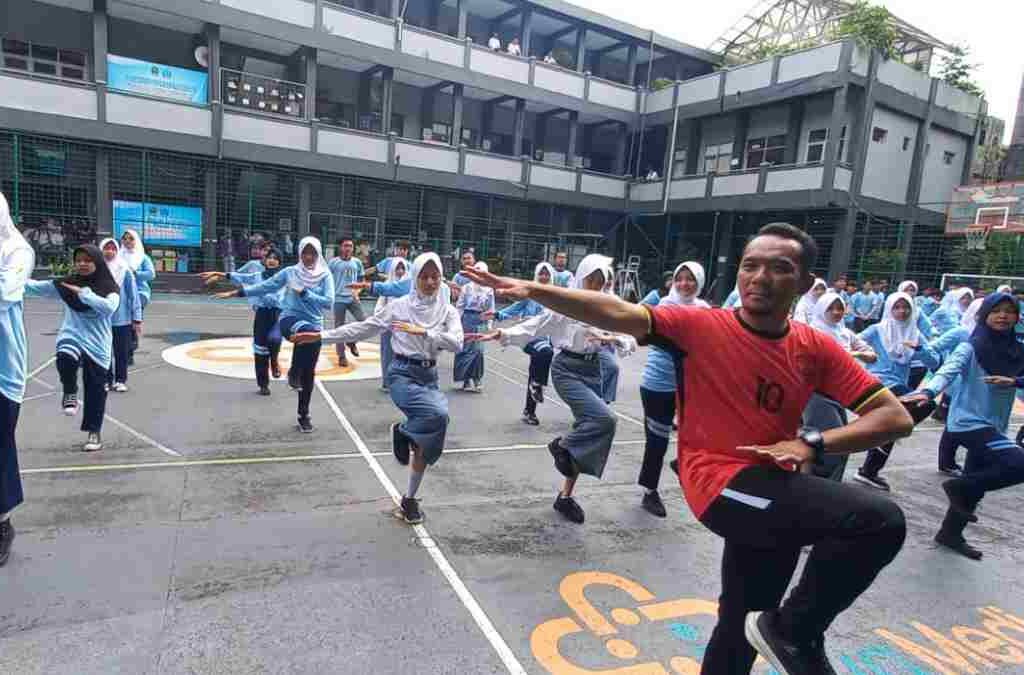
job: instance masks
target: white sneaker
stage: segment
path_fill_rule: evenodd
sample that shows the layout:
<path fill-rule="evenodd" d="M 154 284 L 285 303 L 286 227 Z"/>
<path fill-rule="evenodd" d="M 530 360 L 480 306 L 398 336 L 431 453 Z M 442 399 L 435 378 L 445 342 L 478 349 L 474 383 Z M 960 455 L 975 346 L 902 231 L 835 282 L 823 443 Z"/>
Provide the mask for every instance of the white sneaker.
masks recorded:
<path fill-rule="evenodd" d="M 126 384 L 127 383 L 117 382 L 113 385 L 113 391 L 120 393 L 124 393 L 128 391 L 128 388 Z"/>
<path fill-rule="evenodd" d="M 78 399 L 76 394 L 68 394 L 63 396 L 62 401 L 62 407 L 64 415 L 69 416 L 74 416 L 77 414 L 79 407 Z"/>
<path fill-rule="evenodd" d="M 88 433 L 87 441 L 83 446 L 83 452 L 94 452 L 102 450 L 103 446 L 100 435 L 99 433 Z"/>

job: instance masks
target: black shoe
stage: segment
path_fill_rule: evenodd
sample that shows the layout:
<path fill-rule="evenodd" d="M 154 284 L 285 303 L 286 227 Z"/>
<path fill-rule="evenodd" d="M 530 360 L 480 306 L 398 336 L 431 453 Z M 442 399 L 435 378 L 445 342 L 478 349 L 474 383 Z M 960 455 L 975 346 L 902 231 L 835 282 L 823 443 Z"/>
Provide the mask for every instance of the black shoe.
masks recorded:
<path fill-rule="evenodd" d="M 423 514 L 421 510 L 417 499 L 407 497 L 403 497 L 401 503 L 401 512 L 403 520 L 409 524 L 419 524 L 423 522 Z"/>
<path fill-rule="evenodd" d="M 561 514 L 570 521 L 577 524 L 584 524 L 585 515 L 583 510 L 572 496 L 567 497 L 559 494 L 556 498 L 553 506 L 555 510 Z"/>
<path fill-rule="evenodd" d="M 654 491 L 645 493 L 642 500 L 642 505 L 644 509 L 653 515 L 662 518 L 667 517 L 667 512 L 658 492 Z"/>
<path fill-rule="evenodd" d="M 310 418 L 307 416 L 298 418 L 298 428 L 300 432 L 306 434 L 310 434 L 314 432 L 314 426 L 313 426 Z"/>
<path fill-rule="evenodd" d="M 264 396 L 270 396 L 271 394 L 269 387 L 265 386 L 263 386 L 259 388 L 259 395 Z"/>
<path fill-rule="evenodd" d="M 522 420 L 525 424 L 533 426 L 539 426 L 539 420 L 536 415 L 527 411 L 523 411 Z"/>
<path fill-rule="evenodd" d="M 301 381 L 299 375 L 294 370 L 290 370 L 288 374 L 288 384 L 291 389 L 298 391 L 302 389 Z"/>
<path fill-rule="evenodd" d="M 891 490 L 891 487 L 885 479 L 878 475 L 870 475 L 859 471 L 853 475 L 853 479 L 861 483 L 887 492 Z"/>
<path fill-rule="evenodd" d="M 670 468 L 672 472 L 678 476 L 679 474 L 679 465 L 677 459 L 672 459 L 669 463 Z"/>
<path fill-rule="evenodd" d="M 794 642 L 781 635 L 777 628 L 777 613 L 773 611 L 766 612 L 752 612 L 747 615 L 745 623 L 745 634 L 748 641 L 761 656 L 771 664 L 780 675 L 837 675 L 830 662 L 825 651 L 823 638 L 805 643 Z"/>
<path fill-rule="evenodd" d="M 949 500 L 950 510 L 959 516 L 972 523 L 978 522 L 978 518 L 970 507 L 965 497 L 959 489 L 956 480 L 945 481 L 942 486 Z"/>
<path fill-rule="evenodd" d="M 574 467 L 571 455 L 568 451 L 560 445 L 561 437 L 559 437 L 550 442 L 548 446 L 549 451 L 553 458 L 555 466 L 559 473 L 568 478 L 574 478 L 577 474 Z"/>
<path fill-rule="evenodd" d="M 73 416 L 77 414 L 79 406 L 77 394 L 64 394 L 62 398 L 62 407 L 63 411 L 66 416 Z"/>
<path fill-rule="evenodd" d="M 963 469 L 958 465 L 954 465 L 949 467 L 939 467 L 938 469 L 939 473 L 952 477 L 957 478 L 962 477 L 963 473 Z"/>
<path fill-rule="evenodd" d="M 983 552 L 967 543 L 962 537 L 958 537 L 947 535 L 941 531 L 935 536 L 934 541 L 941 546 L 948 548 L 972 560 L 981 560 L 983 557 Z"/>
<path fill-rule="evenodd" d="M 528 386 L 531 399 L 535 402 L 539 404 L 544 402 L 544 387 L 538 383 L 530 382 Z"/>
<path fill-rule="evenodd" d="M 271 374 L 274 379 L 281 379 L 281 372 L 280 365 L 275 361 L 271 363 Z"/>
<path fill-rule="evenodd" d="M 15 531 L 9 519 L 0 523 L 0 567 L 4 566 L 8 561 L 12 544 L 15 537 Z"/>
<path fill-rule="evenodd" d="M 348 346 L 351 353 L 354 357 L 359 357 L 359 353 L 358 348 L 356 343 L 349 343 Z"/>
<path fill-rule="evenodd" d="M 410 449 L 410 440 L 400 430 L 400 423 L 394 423 L 391 428 L 392 433 L 393 451 L 395 457 L 399 464 L 404 465 L 409 465 Z"/>

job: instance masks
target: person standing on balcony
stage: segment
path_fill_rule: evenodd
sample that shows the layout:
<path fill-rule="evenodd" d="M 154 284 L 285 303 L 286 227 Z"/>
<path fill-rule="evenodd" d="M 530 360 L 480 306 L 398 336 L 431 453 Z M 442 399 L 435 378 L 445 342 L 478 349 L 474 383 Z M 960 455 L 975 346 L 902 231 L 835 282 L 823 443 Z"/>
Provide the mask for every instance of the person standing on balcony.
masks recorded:
<path fill-rule="evenodd" d="M 554 55 L 554 52 L 548 52 L 545 56 L 543 60 L 544 64 L 558 66 L 560 65 Z"/>
<path fill-rule="evenodd" d="M 493 33 L 488 41 L 488 48 L 493 51 L 501 51 L 502 47 L 501 41 L 497 33 Z"/>
<path fill-rule="evenodd" d="M 328 265 L 334 282 L 335 293 L 333 309 L 335 328 L 346 324 L 347 314 L 351 314 L 356 322 L 364 321 L 366 317 L 362 307 L 358 291 L 353 290 L 350 286 L 362 281 L 365 275 L 363 263 L 353 255 L 355 248 L 354 241 L 347 237 L 340 240 L 338 246 L 339 255 L 331 260 Z M 349 366 L 345 351 L 345 345 L 339 343 L 336 348 L 339 367 L 345 368 Z M 353 342 L 347 345 L 353 356 L 359 357 L 357 344 Z"/>
<path fill-rule="evenodd" d="M 22 503 L 24 497 L 18 462 L 16 442 L 16 429 L 27 378 L 27 339 L 24 326 L 23 303 L 26 286 L 35 265 L 34 251 L 13 223 L 5 196 L 0 192 L 0 568 L 7 563 L 15 533 L 10 517 L 15 508 Z"/>
<path fill-rule="evenodd" d="M 513 56 L 522 56 L 521 47 L 518 36 L 512 39 L 507 48 L 507 53 Z"/>
<path fill-rule="evenodd" d="M 121 238 L 121 257 L 135 276 L 136 284 L 142 309 L 143 316 L 151 298 L 151 283 L 156 277 L 155 267 L 151 258 L 146 254 L 143 241 L 135 229 L 126 229 Z M 138 347 L 139 337 L 137 333 L 133 331 L 132 336 L 132 344 L 128 362 L 129 366 L 134 365 L 134 354 Z"/>

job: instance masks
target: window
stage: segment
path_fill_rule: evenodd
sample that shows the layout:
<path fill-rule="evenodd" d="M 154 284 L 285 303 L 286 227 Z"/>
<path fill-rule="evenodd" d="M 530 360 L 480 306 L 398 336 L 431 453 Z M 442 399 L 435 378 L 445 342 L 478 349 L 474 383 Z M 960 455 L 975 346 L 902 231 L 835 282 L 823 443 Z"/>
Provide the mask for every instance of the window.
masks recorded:
<path fill-rule="evenodd" d="M 0 64 L 5 68 L 52 77 L 79 80 L 86 80 L 86 52 L 63 49 L 7 38 L 3 38 L 0 42 L 0 50 L 2 57 Z"/>
<path fill-rule="evenodd" d="M 748 140 L 746 152 L 746 168 L 753 168 L 765 165 L 774 165 L 784 163 L 786 140 L 785 134 Z"/>
<path fill-rule="evenodd" d="M 423 140 L 444 143 L 448 143 L 450 139 L 451 129 L 450 125 L 443 123 L 439 123 L 435 122 L 432 126 L 423 128 Z"/>
<path fill-rule="evenodd" d="M 829 136 L 829 129 L 823 128 L 809 131 L 806 163 L 818 163 L 824 160 L 825 147 Z M 841 132 L 837 155 L 837 161 L 842 161 L 844 156 L 847 133 L 847 126 L 843 125 Z"/>
<path fill-rule="evenodd" d="M 688 153 L 686 148 L 684 148 L 675 150 L 675 155 L 673 163 L 672 178 L 677 178 L 685 175 L 687 167 L 687 157 Z"/>
<path fill-rule="evenodd" d="M 903 140 L 902 145 L 902 149 L 904 152 L 908 151 L 910 147 L 911 139 L 910 137 L 904 137 Z"/>
<path fill-rule="evenodd" d="M 878 127 L 874 127 L 872 131 L 872 141 L 874 142 L 883 144 L 887 142 L 888 130 Z"/>
<path fill-rule="evenodd" d="M 707 146 L 705 150 L 705 156 L 704 173 L 728 173 L 731 169 L 733 142 L 731 140 L 724 143 Z"/>
<path fill-rule="evenodd" d="M 948 151 L 944 151 L 943 156 L 943 160 L 944 164 L 948 165 L 952 165 L 956 155 L 956 153 Z"/>

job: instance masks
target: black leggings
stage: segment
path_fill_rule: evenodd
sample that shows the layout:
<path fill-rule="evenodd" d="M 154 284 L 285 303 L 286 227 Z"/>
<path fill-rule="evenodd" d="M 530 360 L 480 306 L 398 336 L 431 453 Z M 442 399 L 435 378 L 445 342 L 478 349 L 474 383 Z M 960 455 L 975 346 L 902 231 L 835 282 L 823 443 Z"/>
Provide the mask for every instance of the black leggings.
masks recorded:
<path fill-rule="evenodd" d="M 986 493 L 1024 483 L 1024 449 L 993 428 L 989 427 L 966 432 L 949 432 L 953 443 L 967 447 L 967 455 L 963 476 L 949 481 L 954 491 L 962 495 L 971 511 L 978 505 Z M 941 526 L 942 534 L 962 539 L 962 533 L 968 522 L 962 514 L 949 509 Z"/>
<path fill-rule="evenodd" d="M 132 325 L 112 326 L 112 364 L 108 372 L 107 383 L 127 383 L 128 373 L 128 364 L 132 351 L 132 340 L 136 337 Z"/>
<path fill-rule="evenodd" d="M 269 386 L 269 371 L 271 363 L 277 363 L 282 341 L 280 331 L 277 326 L 280 310 L 269 308 L 256 308 L 253 324 L 253 333 L 255 372 L 258 386 L 262 388 Z"/>
<path fill-rule="evenodd" d="M 651 490 L 657 490 L 659 484 L 676 410 L 676 392 L 659 392 L 641 387 L 640 389 L 645 421 L 645 446 L 641 469 L 638 480 L 640 485 Z"/>
<path fill-rule="evenodd" d="M 317 342 L 309 344 L 298 345 L 293 348 L 291 369 L 297 374 L 301 387 L 298 393 L 298 416 L 301 418 L 309 416 L 309 407 L 315 384 L 315 368 L 320 354 L 322 343 Z"/>
<path fill-rule="evenodd" d="M 20 476 L 15 438 L 15 433 L 20 411 L 20 404 L 0 394 L 0 516 L 14 510 L 23 500 L 23 491 Z"/>
<path fill-rule="evenodd" d="M 784 471 L 775 467 L 757 466 L 743 469 L 704 513 L 700 522 L 725 539 L 718 621 L 706 651 L 701 672 L 707 675 L 736 675 L 749 673 L 756 655 L 744 635 L 744 619 L 749 612 L 778 609 L 800 558 L 801 546 L 814 546 L 799 581 L 779 611 L 781 627 L 792 639 L 802 641 L 821 637 L 838 614 L 847 609 L 872 584 L 878 573 L 896 557 L 907 533 L 903 513 L 897 505 L 880 494 L 811 475 Z"/>
<path fill-rule="evenodd" d="M 107 371 L 93 361 L 88 355 L 83 353 L 78 359 L 65 352 L 58 352 L 56 363 L 64 395 L 78 393 L 78 371 L 81 366 L 84 389 L 84 411 L 81 431 L 100 433 L 104 417 L 107 394 L 106 387 Z"/>
<path fill-rule="evenodd" d="M 529 381 L 543 387 L 548 386 L 551 364 L 555 353 L 548 338 L 538 338 L 528 343 L 522 350 L 530 356 L 529 373 Z M 533 400 L 528 387 L 526 397 L 525 412 L 535 415 L 537 403 Z"/>
<path fill-rule="evenodd" d="M 893 441 L 868 451 L 866 459 L 859 471 L 862 475 L 874 477 L 878 475 L 887 463 L 895 444 Z M 930 416 L 935 411 L 936 405 L 933 401 L 920 406 L 914 404 L 906 405 L 906 410 L 911 416 L 915 426 Z M 909 388 L 902 386 L 889 387 L 891 392 L 898 397 L 909 393 Z"/>

